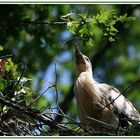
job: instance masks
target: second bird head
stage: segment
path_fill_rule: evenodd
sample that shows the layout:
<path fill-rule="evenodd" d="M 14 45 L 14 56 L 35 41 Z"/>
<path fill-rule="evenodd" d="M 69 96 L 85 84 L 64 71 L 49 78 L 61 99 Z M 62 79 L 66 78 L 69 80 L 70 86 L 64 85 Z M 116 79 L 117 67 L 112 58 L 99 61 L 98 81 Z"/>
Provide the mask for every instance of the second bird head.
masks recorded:
<path fill-rule="evenodd" d="M 82 53 L 79 48 L 75 45 L 75 60 L 76 70 L 78 75 L 83 72 L 90 72 L 92 75 L 92 66 L 91 62 L 88 57 L 83 54 Z"/>

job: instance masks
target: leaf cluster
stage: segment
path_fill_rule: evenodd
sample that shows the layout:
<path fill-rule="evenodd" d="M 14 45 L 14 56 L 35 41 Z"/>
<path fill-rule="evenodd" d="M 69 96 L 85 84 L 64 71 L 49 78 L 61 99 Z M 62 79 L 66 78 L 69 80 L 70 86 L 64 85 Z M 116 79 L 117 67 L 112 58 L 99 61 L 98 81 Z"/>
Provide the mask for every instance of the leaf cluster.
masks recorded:
<path fill-rule="evenodd" d="M 98 40 L 104 39 L 102 38 L 109 40 L 110 42 L 114 42 L 116 40 L 116 36 L 119 31 L 117 30 L 116 26 L 120 23 L 131 21 L 135 19 L 136 18 L 127 16 L 127 14 L 122 15 L 118 15 L 117 12 L 117 10 L 107 10 L 101 9 L 97 15 L 91 16 L 89 14 L 85 13 L 78 14 L 75 18 L 70 18 L 73 20 L 67 22 L 72 24 L 67 24 L 67 29 L 71 32 L 76 36 L 79 36 L 85 39 L 86 41 L 86 46 L 91 47 L 92 47 L 100 41 Z"/>

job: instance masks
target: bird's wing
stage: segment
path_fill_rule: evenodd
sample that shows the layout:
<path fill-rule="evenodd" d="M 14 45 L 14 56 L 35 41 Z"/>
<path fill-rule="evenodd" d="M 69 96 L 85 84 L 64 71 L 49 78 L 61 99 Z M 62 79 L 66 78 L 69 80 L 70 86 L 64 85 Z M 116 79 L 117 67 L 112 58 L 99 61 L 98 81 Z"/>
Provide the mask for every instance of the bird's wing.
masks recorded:
<path fill-rule="evenodd" d="M 122 115 L 128 119 L 129 120 L 136 120 L 140 121 L 140 115 L 139 113 L 130 101 L 122 95 L 121 94 L 115 87 L 105 84 L 99 84 L 106 93 L 108 95 L 106 95 L 109 101 L 110 102 L 108 103 L 112 105 L 114 110 L 119 114 L 117 115 Z"/>

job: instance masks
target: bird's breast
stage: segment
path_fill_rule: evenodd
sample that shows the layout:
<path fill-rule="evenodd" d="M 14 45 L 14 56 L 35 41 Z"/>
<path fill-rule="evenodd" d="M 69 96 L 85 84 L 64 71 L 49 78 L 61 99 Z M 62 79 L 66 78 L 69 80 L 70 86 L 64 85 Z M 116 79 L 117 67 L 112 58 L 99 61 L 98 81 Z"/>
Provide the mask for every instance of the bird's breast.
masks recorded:
<path fill-rule="evenodd" d="M 82 123 L 87 121 L 87 117 L 91 117 L 96 119 L 99 120 L 103 121 L 107 123 L 112 124 L 115 126 L 116 126 L 116 120 L 114 120 L 114 117 L 111 111 L 107 108 L 104 109 L 105 106 L 107 105 L 106 100 L 107 98 L 105 93 L 101 91 L 98 85 L 98 83 L 95 83 L 88 73 L 84 73 L 80 74 L 76 81 L 74 88 L 74 91 L 77 103 L 79 116 Z M 93 125 L 94 127 L 94 122 Z"/>
<path fill-rule="evenodd" d="M 88 113 L 88 116 L 92 116 L 98 114 L 95 112 L 99 112 L 100 108 L 101 109 L 99 105 L 98 107 L 98 103 L 101 102 L 100 92 L 96 88 L 96 87 L 93 83 L 93 81 L 89 74 L 87 73 L 84 73 L 80 74 L 76 81 L 74 88 L 74 91 L 77 103 L 79 115 L 81 120 L 85 119 L 85 115 L 86 117 Z"/>
<path fill-rule="evenodd" d="M 77 79 L 75 83 L 74 90 L 75 90 L 75 94 L 78 94 L 76 95 L 81 94 L 79 95 L 81 98 L 85 97 L 85 99 L 89 97 L 90 95 L 90 99 L 92 99 L 93 101 L 94 96 L 100 97 L 101 96 L 100 92 L 95 83 L 93 79 L 91 74 L 87 72 L 82 72 L 77 78 Z"/>

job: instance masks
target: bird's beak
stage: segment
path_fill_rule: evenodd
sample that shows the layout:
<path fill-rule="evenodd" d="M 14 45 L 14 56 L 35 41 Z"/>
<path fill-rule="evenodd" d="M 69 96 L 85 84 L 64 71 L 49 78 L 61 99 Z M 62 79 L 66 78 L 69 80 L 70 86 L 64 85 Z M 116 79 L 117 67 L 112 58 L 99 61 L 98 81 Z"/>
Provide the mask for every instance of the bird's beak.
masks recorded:
<path fill-rule="evenodd" d="M 77 64 L 84 63 L 84 60 L 83 55 L 80 50 L 77 46 L 76 44 L 75 46 L 75 56 L 76 62 Z"/>

